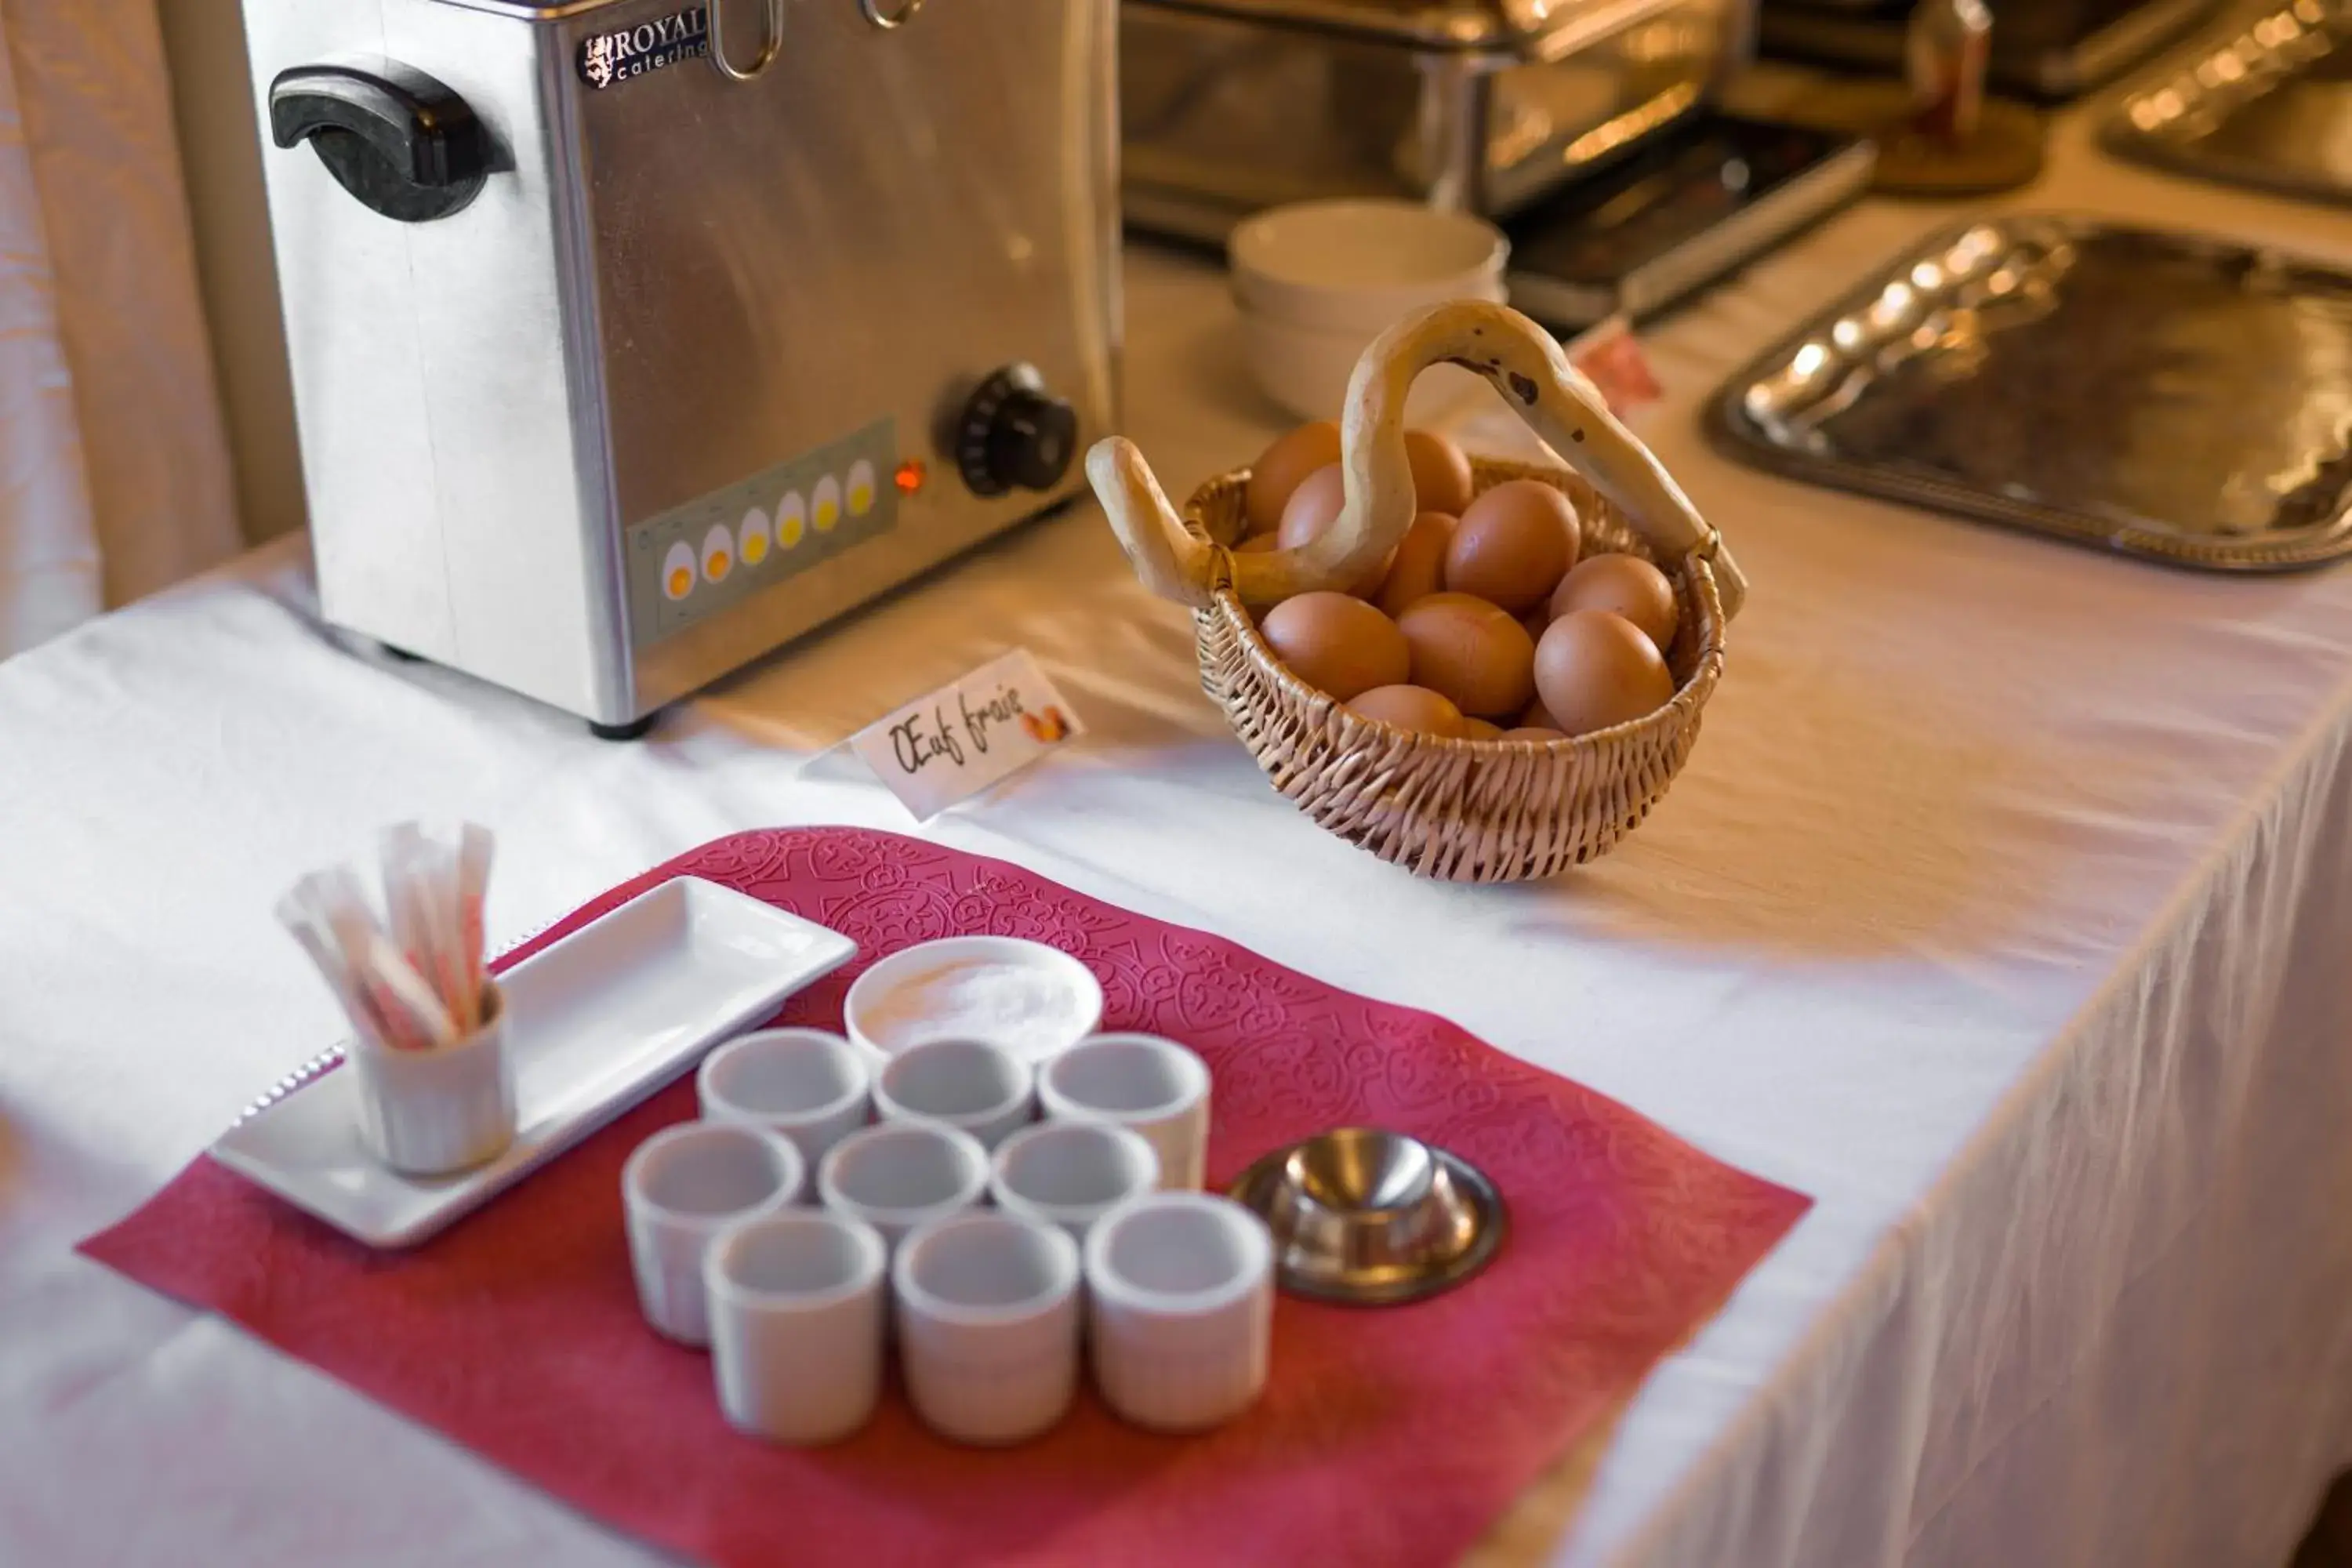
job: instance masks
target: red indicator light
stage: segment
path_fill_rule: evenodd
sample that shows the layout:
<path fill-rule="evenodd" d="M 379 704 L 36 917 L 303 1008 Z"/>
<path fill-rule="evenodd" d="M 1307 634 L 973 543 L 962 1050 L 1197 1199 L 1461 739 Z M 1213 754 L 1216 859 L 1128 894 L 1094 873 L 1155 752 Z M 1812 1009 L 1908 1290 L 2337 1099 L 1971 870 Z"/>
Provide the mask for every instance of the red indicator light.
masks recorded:
<path fill-rule="evenodd" d="M 894 481 L 897 489 L 903 495 L 913 495 L 922 488 L 927 479 L 927 471 L 924 464 L 916 460 L 908 460 L 900 464 L 895 471 Z"/>

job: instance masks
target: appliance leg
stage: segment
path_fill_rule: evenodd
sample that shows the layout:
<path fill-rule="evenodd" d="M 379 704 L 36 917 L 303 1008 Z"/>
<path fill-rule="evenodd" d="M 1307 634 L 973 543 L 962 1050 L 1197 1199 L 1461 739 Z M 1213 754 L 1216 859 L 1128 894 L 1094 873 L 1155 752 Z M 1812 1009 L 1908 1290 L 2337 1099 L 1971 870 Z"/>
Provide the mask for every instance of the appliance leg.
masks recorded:
<path fill-rule="evenodd" d="M 591 733 L 598 739 L 612 742 L 633 742 L 643 738 L 655 728 L 661 712 L 657 710 L 635 721 L 620 724 L 606 724 L 591 721 L 588 725 Z"/>

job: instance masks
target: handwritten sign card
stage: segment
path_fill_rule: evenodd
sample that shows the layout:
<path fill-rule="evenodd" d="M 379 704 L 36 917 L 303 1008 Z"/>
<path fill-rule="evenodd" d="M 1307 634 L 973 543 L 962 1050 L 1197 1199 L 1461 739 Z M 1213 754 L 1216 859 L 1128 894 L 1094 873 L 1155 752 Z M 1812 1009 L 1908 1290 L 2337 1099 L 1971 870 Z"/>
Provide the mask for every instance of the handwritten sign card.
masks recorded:
<path fill-rule="evenodd" d="M 1074 710 L 1025 649 L 1017 649 L 880 720 L 852 738 L 851 749 L 920 821 L 986 788 L 1086 732 Z"/>

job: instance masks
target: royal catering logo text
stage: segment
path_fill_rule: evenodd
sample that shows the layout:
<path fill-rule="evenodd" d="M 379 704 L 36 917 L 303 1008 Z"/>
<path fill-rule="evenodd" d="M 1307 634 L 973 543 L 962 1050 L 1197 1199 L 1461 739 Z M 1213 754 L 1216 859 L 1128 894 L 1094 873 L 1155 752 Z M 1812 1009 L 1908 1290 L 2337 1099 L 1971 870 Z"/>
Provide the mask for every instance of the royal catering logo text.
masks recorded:
<path fill-rule="evenodd" d="M 707 56 L 709 47 L 709 7 L 695 6 L 630 27 L 594 35 L 583 41 L 581 49 L 581 75 L 593 89 L 604 89 L 691 58 Z"/>

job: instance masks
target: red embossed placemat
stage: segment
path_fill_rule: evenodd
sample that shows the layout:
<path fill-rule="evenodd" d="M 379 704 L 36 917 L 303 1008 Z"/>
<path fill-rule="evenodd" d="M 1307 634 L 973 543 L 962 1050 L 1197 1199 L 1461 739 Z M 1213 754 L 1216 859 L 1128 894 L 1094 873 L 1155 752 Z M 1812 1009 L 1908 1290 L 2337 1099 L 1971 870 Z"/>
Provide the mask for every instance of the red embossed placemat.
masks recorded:
<path fill-rule="evenodd" d="M 782 1020 L 838 1027 L 843 993 L 863 965 L 919 940 L 981 931 L 1042 939 L 1085 960 L 1106 985 L 1107 1027 L 1160 1032 L 1195 1047 L 1213 1068 L 1211 1181 L 1223 1183 L 1264 1150 L 1337 1124 L 1388 1125 L 1460 1152 L 1493 1175 L 1511 1209 L 1512 1235 L 1491 1269 L 1460 1290 L 1413 1306 L 1362 1311 L 1282 1299 L 1276 1314 L 1273 1386 L 1244 1418 L 1204 1438 L 1156 1438 L 1120 1426 L 1089 1396 L 1045 1439 L 1009 1452 L 960 1450 L 929 1436 L 895 1392 L 863 1434 L 827 1451 L 775 1450 L 731 1433 L 717 1410 L 707 1357 L 661 1342 L 638 1319 L 621 1221 L 618 1172 L 628 1151 L 656 1129 L 695 1114 L 691 1082 L 676 1084 L 436 1238 L 407 1253 L 372 1253 L 204 1158 L 83 1251 L 156 1289 L 215 1311 L 614 1526 L 693 1558 L 720 1564 L 1150 1564 L 1438 1563 L 1456 1557 L 1574 1439 L 1710 1313 L 1811 1201 L 1714 1161 L 1617 1103 L 1499 1053 L 1438 1018 L 1331 989 L 1216 938 L 1123 911 L 1012 866 L 892 835 L 844 828 L 744 833 L 707 846 L 600 898 L 505 961 L 511 962 L 674 874 L 700 875 L 847 933 L 861 945 L 857 963 L 793 1000 Z"/>

